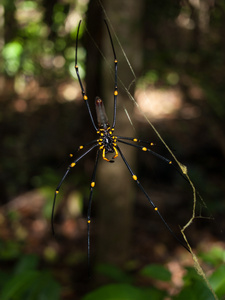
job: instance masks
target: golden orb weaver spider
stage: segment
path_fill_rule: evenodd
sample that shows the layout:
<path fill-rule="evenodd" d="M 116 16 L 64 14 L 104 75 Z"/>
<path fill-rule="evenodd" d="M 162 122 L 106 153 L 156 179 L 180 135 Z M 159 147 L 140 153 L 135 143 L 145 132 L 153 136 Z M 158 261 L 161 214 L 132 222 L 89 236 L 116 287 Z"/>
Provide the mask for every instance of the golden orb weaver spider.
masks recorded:
<path fill-rule="evenodd" d="M 107 21 L 104 19 L 109 36 L 114 57 L 115 80 L 114 85 L 114 102 L 113 123 L 110 127 L 102 99 L 99 97 L 95 97 L 95 105 L 98 125 L 96 126 L 89 104 L 87 95 L 86 94 L 81 80 L 77 63 L 77 59 L 78 39 L 81 20 L 79 22 L 76 39 L 75 54 L 75 68 L 82 95 L 87 107 L 93 126 L 96 131 L 98 138 L 78 147 L 78 151 L 83 149 L 89 147 L 83 154 L 74 159 L 72 163 L 68 166 L 66 171 L 58 185 L 55 192 L 53 203 L 51 222 L 53 235 L 54 233 L 54 213 L 56 198 L 60 188 L 66 177 L 72 168 L 76 166 L 77 162 L 79 161 L 95 148 L 97 148 L 97 151 L 94 168 L 91 180 L 87 214 L 87 227 L 88 235 L 87 239 L 88 243 L 88 266 L 90 266 L 90 234 L 91 212 L 91 208 L 97 168 L 99 157 L 101 152 L 103 159 L 108 162 L 113 163 L 116 158 L 120 155 L 128 170 L 139 188 L 145 196 L 166 227 L 174 238 L 188 251 L 191 252 L 186 245 L 180 240 L 167 223 L 159 211 L 158 208 L 151 199 L 133 171 L 122 152 L 118 144 L 121 143 L 137 148 L 143 151 L 148 152 L 162 160 L 168 164 L 172 165 L 172 161 L 151 150 L 151 149 L 142 145 L 146 144 L 152 147 L 153 143 L 146 141 L 131 137 L 126 137 L 115 135 L 114 132 L 116 121 L 117 99 L 118 94 L 117 77 L 117 64 L 118 64 L 112 38 Z M 112 152 L 115 155 L 109 160 L 105 155 Z"/>

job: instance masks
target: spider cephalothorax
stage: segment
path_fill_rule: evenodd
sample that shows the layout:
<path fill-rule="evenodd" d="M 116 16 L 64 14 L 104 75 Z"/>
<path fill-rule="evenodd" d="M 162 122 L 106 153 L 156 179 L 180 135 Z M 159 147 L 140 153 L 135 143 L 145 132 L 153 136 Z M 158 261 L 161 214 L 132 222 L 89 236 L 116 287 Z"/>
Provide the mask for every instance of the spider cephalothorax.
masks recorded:
<path fill-rule="evenodd" d="M 116 148 L 117 146 L 117 137 L 113 135 L 114 130 L 115 129 L 110 127 L 103 102 L 101 98 L 97 97 L 96 96 L 95 102 L 96 110 L 98 125 L 99 130 L 97 130 L 97 134 L 101 137 L 97 140 L 99 144 L 99 149 L 102 150 L 102 155 L 103 159 L 109 162 L 114 162 L 113 158 L 114 159 L 118 156 L 118 152 Z M 108 159 L 106 156 L 107 153 L 115 153 L 115 155 L 111 158 L 113 159 Z"/>

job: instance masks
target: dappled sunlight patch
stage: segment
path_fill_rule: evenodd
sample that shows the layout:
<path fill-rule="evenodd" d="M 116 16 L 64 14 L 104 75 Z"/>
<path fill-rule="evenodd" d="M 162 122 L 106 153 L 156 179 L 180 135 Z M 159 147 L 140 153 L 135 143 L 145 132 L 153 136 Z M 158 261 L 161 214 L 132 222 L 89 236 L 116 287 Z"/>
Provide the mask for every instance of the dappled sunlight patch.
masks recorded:
<path fill-rule="evenodd" d="M 59 68 L 63 68 L 65 64 L 65 59 L 62 55 L 58 55 L 53 59 L 53 63 L 54 67 Z"/>
<path fill-rule="evenodd" d="M 58 92 L 60 96 L 60 98 L 64 99 L 65 101 L 69 101 L 78 100 L 83 101 L 83 100 L 80 96 L 81 93 L 80 92 L 79 86 L 77 82 L 71 81 L 73 82 L 63 83 L 59 85 Z"/>
<path fill-rule="evenodd" d="M 152 86 L 145 89 L 138 88 L 135 93 L 135 98 L 140 108 L 135 107 L 135 114 L 137 115 L 138 119 L 142 120 L 142 113 L 146 114 L 146 117 L 151 119 L 152 121 L 156 120 L 167 119 L 171 119 L 175 118 L 179 116 L 185 119 L 192 119 L 197 118 L 201 116 L 201 110 L 199 106 L 189 103 L 184 102 L 182 91 L 177 88 L 156 88 Z M 195 99 L 197 101 L 202 100 L 204 96 L 202 91 L 198 86 L 193 86 L 188 90 L 194 100 Z"/>
<path fill-rule="evenodd" d="M 31 22 L 39 22 L 42 18 L 42 12 L 38 7 L 37 3 L 34 1 L 17 1 L 15 4 L 17 8 L 16 13 L 16 18 L 19 23 L 23 26 L 24 26 Z"/>
<path fill-rule="evenodd" d="M 152 119 L 173 118 L 181 108 L 183 103 L 182 94 L 179 89 L 175 88 L 163 89 L 158 89 L 153 87 L 149 87 L 144 90 L 138 88 L 135 93 L 135 98 L 141 109 L 146 115 L 148 117 Z M 135 113 L 141 120 L 142 116 L 139 110 L 136 109 Z"/>
<path fill-rule="evenodd" d="M 39 91 L 40 88 L 39 83 L 35 78 L 31 77 L 28 78 L 28 77 L 21 75 L 19 76 L 17 76 L 15 80 L 14 88 L 17 94 L 21 96 L 20 97 L 26 100 L 32 98 L 36 96 Z"/>

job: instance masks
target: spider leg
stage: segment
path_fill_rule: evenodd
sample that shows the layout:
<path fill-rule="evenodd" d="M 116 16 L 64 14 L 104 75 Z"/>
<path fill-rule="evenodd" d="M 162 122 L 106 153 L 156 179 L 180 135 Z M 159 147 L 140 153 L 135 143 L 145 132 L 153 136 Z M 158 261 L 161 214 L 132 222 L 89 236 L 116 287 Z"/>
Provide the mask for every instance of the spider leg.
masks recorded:
<path fill-rule="evenodd" d="M 133 144 L 128 142 L 122 141 L 121 139 L 129 140 L 138 143 L 145 143 L 151 146 L 154 146 L 155 144 L 151 142 L 143 140 L 140 140 L 136 138 L 132 138 L 128 137 L 117 136 L 117 141 L 127 145 L 135 147 L 142 150 L 142 151 L 146 151 L 151 153 L 151 154 L 155 156 L 172 166 L 176 171 L 177 172 L 182 176 L 185 181 L 189 183 L 189 181 L 186 177 L 184 172 L 181 172 L 181 169 L 174 164 L 173 161 L 172 161 L 157 153 L 148 148 L 138 145 Z M 199 194 L 198 190 L 197 193 Z"/>
<path fill-rule="evenodd" d="M 117 148 L 117 149 L 123 160 L 130 173 L 131 174 L 133 179 L 137 184 L 140 189 L 144 194 L 145 196 L 152 206 L 155 212 L 157 212 L 157 213 L 166 227 L 174 238 L 189 252 L 191 251 L 187 248 L 187 247 L 176 235 L 165 220 L 159 211 L 158 208 L 153 202 L 150 198 L 149 196 L 139 181 L 137 177 L 132 170 L 119 147 L 118 145 Z"/>
<path fill-rule="evenodd" d="M 119 139 L 117 141 L 124 144 L 135 147 L 142 150 L 142 151 L 146 151 L 151 153 L 153 155 L 159 158 L 167 163 L 171 165 L 172 163 L 172 161 L 157 153 L 146 147 L 144 147 L 140 145 L 133 144 L 128 142 L 122 141 L 120 138 L 122 137 L 118 137 Z M 138 139 L 134 139 L 130 138 L 135 142 L 144 142 L 146 141 L 136 140 Z M 151 146 L 151 143 L 150 144 Z"/>
<path fill-rule="evenodd" d="M 114 105 L 113 122 L 112 129 L 114 129 L 116 121 L 116 112 L 117 98 L 118 94 L 117 77 L 118 79 L 117 72 L 117 65 L 118 63 L 115 50 L 113 43 L 112 37 L 111 35 L 107 21 L 104 19 L 110 39 L 111 44 L 114 56 L 114 63 L 115 75 L 114 92 Z"/>
<path fill-rule="evenodd" d="M 90 232 L 91 214 L 91 208 L 93 195 L 93 191 L 95 186 L 96 170 L 97 171 L 98 162 L 100 150 L 99 148 L 96 155 L 95 163 L 92 175 L 90 187 L 90 192 L 88 204 L 87 219 L 87 224 L 88 238 L 87 242 L 88 246 L 88 270 L 90 274 Z"/>
<path fill-rule="evenodd" d="M 61 186 L 71 169 L 72 168 L 76 165 L 77 162 L 85 156 L 96 147 L 98 146 L 98 142 L 97 144 L 95 143 L 94 145 L 77 158 L 68 166 L 66 171 L 57 187 L 55 191 L 55 195 L 54 196 L 52 209 L 51 220 L 51 224 L 53 236 L 55 234 L 54 227 L 54 214 L 56 199 L 57 195 L 59 192 Z"/>
<path fill-rule="evenodd" d="M 96 131 L 98 130 L 97 126 L 95 124 L 91 110 L 89 105 L 88 98 L 86 94 L 79 74 L 79 69 L 77 63 L 77 57 L 78 41 L 79 31 L 81 23 L 81 19 L 79 22 L 77 33 L 76 42 L 75 59 L 75 68 L 77 76 L 80 86 L 83 98 L 83 101 L 84 99 L 86 104 L 91 120 L 93 125 Z"/>
<path fill-rule="evenodd" d="M 95 140 L 93 140 L 85 144 L 81 145 L 76 149 L 75 154 L 72 153 L 69 154 L 69 155 L 71 158 L 75 156 L 74 155 L 80 151 L 81 150 L 85 148 L 87 146 L 89 146 L 95 143 L 97 143 L 97 142 L 96 138 Z"/>
<path fill-rule="evenodd" d="M 147 144 L 151 146 L 152 146 L 156 145 L 152 142 L 150 142 L 145 140 L 141 140 L 136 138 L 130 137 L 117 136 L 118 139 L 127 140 L 132 141 L 136 143 L 143 143 Z"/>

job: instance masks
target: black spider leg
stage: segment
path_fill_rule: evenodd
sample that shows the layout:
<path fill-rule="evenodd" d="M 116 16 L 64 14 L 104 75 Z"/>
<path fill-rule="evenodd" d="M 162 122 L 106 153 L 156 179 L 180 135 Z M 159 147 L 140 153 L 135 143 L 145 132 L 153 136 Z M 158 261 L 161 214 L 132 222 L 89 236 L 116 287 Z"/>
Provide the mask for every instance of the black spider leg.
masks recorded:
<path fill-rule="evenodd" d="M 110 39 L 111 44 L 114 56 L 115 73 L 115 77 L 114 92 L 114 107 L 113 118 L 112 129 L 116 128 L 115 127 L 116 121 L 116 114 L 117 98 L 118 94 L 117 77 L 117 66 L 118 62 L 116 56 L 115 48 L 114 47 L 112 38 L 107 21 L 104 19 Z"/>
<path fill-rule="evenodd" d="M 77 57 L 78 41 L 79 32 L 81 21 L 80 19 L 77 32 L 76 42 L 75 57 L 75 68 L 77 76 L 80 86 L 83 98 L 83 101 L 84 99 L 86 104 L 91 120 L 93 125 L 96 131 L 98 130 L 97 126 L 95 124 L 91 110 L 89 105 L 88 98 L 86 94 L 79 74 L 79 69 L 77 63 Z"/>
<path fill-rule="evenodd" d="M 69 155 L 71 158 L 75 156 L 78 152 L 88 146 L 92 146 L 91 145 L 98 142 L 95 138 L 95 140 L 93 140 L 89 142 L 79 146 L 73 155 L 73 153 L 69 153 L 71 154 Z"/>
<path fill-rule="evenodd" d="M 118 145 L 116 147 L 122 158 L 131 175 L 132 175 L 133 180 L 136 181 L 137 184 L 140 189 L 144 194 L 154 209 L 155 213 L 156 211 L 157 213 L 166 227 L 174 238 L 189 252 L 191 251 L 187 248 L 187 247 L 176 235 L 167 223 L 163 217 L 160 213 L 157 206 L 154 204 L 145 190 L 137 178 L 137 177 L 132 170 L 130 166 L 124 156 Z"/>
<path fill-rule="evenodd" d="M 140 145 L 133 144 L 128 142 L 122 141 L 121 139 L 117 139 L 118 142 L 131 146 L 135 147 L 142 150 L 142 151 L 146 151 L 151 153 L 153 155 L 159 158 L 169 164 L 172 165 L 172 161 L 157 153 L 148 148 L 144 147 Z M 138 140 L 138 142 L 146 142 L 144 141 Z M 118 138 L 123 138 L 124 140 L 124 137 L 120 137 Z"/>
<path fill-rule="evenodd" d="M 144 147 L 130 143 L 120 140 L 122 139 L 129 140 L 138 143 L 144 143 L 152 146 L 156 145 L 152 142 L 146 141 L 147 140 L 142 140 L 135 138 L 127 137 L 117 136 L 118 140 L 117 141 L 128 145 L 133 146 L 142 150 L 143 151 L 147 151 L 151 153 L 153 155 L 159 158 L 169 164 L 174 168 L 176 172 L 178 172 L 181 177 L 189 184 L 190 183 L 186 176 L 185 177 L 185 173 L 181 171 L 181 169 L 174 164 L 172 160 L 170 160 L 159 154 L 155 152 L 150 149 L 148 149 L 145 147 Z M 200 199 L 202 198 L 198 190 L 196 190 L 196 192 Z"/>
<path fill-rule="evenodd" d="M 88 271 L 90 277 L 90 232 L 91 214 L 91 208 L 93 196 L 93 192 L 95 185 L 95 181 L 97 168 L 98 164 L 100 149 L 98 149 L 97 152 L 96 156 L 95 163 L 92 175 L 90 187 L 90 192 L 88 204 L 87 219 L 87 224 L 88 238 L 87 242 L 88 246 Z"/>
<path fill-rule="evenodd" d="M 52 231 L 53 235 L 55 234 L 54 227 L 54 214 L 56 199 L 56 197 L 59 192 L 60 188 L 66 177 L 70 171 L 76 164 L 77 162 L 85 156 L 96 147 L 100 145 L 97 143 L 90 148 L 77 158 L 68 166 L 66 171 L 57 187 L 55 191 L 55 193 L 53 203 L 52 209 L 51 222 Z"/>
<path fill-rule="evenodd" d="M 119 136 L 117 134 L 117 138 L 120 139 L 132 141 L 136 143 L 142 143 L 147 144 L 151 146 L 155 146 L 156 145 L 155 143 L 144 140 L 141 140 L 133 137 L 129 137 Z"/>

